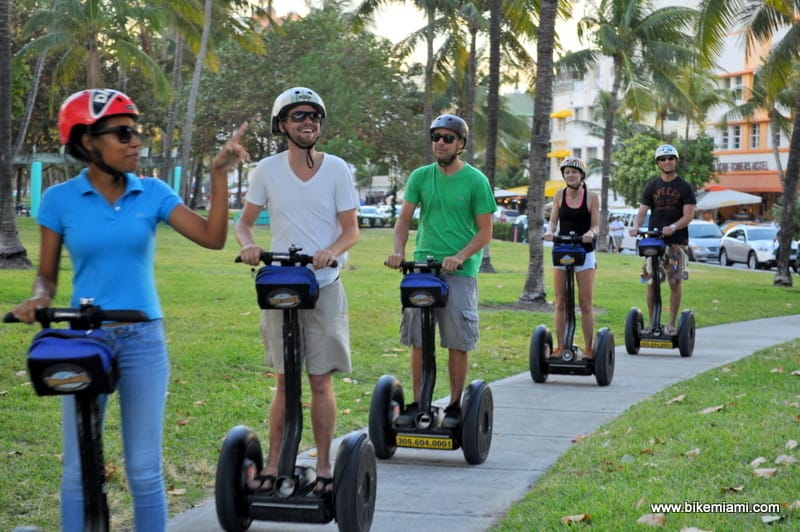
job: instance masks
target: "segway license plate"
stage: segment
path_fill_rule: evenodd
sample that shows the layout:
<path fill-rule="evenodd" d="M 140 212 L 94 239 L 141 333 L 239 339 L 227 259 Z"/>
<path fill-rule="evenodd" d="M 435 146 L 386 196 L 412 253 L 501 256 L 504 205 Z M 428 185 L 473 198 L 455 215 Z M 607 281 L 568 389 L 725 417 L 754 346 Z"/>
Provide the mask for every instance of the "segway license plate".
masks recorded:
<path fill-rule="evenodd" d="M 314 308 L 319 295 L 319 286 L 314 272 L 308 268 L 300 266 L 282 266 L 268 265 L 259 269 L 256 278 L 257 303 L 261 309 L 289 309 L 293 308 L 304 309 Z"/>
<path fill-rule="evenodd" d="M 103 329 L 83 330 L 45 328 L 34 337 L 28 353 L 28 368 L 31 379 L 37 394 L 41 396 L 75 394 L 79 392 L 110 393 L 114 391 L 118 380 L 118 372 L 115 348 Z"/>
<path fill-rule="evenodd" d="M 454 450 L 454 445 L 453 439 L 447 436 L 423 436 L 416 434 L 408 434 L 398 433 L 396 436 L 396 444 L 401 447 L 420 448 L 442 450 Z"/>
<path fill-rule="evenodd" d="M 638 252 L 639 256 L 647 257 L 654 256 L 662 256 L 664 253 L 666 245 L 663 239 L 657 238 L 643 238 L 638 243 Z"/>
<path fill-rule="evenodd" d="M 413 272 L 405 275 L 401 282 L 401 302 L 403 307 L 446 307 L 448 296 L 448 286 L 445 280 L 432 273 L 423 273 Z"/>
<path fill-rule="evenodd" d="M 554 266 L 581 266 L 585 263 L 586 251 L 582 245 L 578 244 L 557 244 L 553 246 L 552 254 L 552 258 Z"/>
<path fill-rule="evenodd" d="M 664 340 L 646 339 L 641 339 L 640 344 L 641 347 L 649 348 L 666 349 L 672 349 L 675 345 L 671 339 Z"/>

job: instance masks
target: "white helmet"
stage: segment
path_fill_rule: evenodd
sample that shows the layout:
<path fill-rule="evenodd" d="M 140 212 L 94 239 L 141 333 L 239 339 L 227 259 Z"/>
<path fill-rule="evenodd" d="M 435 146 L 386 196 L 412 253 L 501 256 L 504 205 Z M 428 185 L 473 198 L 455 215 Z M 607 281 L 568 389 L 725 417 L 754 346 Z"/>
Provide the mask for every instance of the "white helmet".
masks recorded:
<path fill-rule="evenodd" d="M 324 103 L 320 96 L 312 90 L 304 87 L 293 87 L 280 94 L 276 99 L 273 105 L 271 116 L 271 129 L 273 134 L 281 134 L 278 124 L 287 111 L 293 107 L 303 104 L 308 104 L 314 107 L 321 112 L 324 118 L 326 115 L 326 111 Z"/>
<path fill-rule="evenodd" d="M 563 177 L 563 172 L 566 167 L 570 167 L 578 169 L 582 173 L 585 179 L 586 173 L 586 168 L 584 163 L 581 159 L 574 157 L 566 157 L 560 165 L 560 170 Z"/>
<path fill-rule="evenodd" d="M 655 160 L 662 156 L 673 156 L 679 159 L 678 150 L 673 146 L 668 144 L 664 144 L 657 147 L 655 151 Z"/>

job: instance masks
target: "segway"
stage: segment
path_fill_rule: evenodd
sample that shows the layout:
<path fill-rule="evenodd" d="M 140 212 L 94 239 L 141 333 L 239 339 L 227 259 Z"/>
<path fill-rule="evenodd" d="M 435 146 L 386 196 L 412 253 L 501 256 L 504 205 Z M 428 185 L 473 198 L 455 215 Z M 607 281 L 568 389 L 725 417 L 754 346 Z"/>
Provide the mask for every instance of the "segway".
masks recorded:
<path fill-rule="evenodd" d="M 216 510 L 219 523 L 225 531 L 245 531 L 254 520 L 326 524 L 335 518 L 340 531 L 360 532 L 369 530 L 373 517 L 376 493 L 377 473 L 374 448 L 364 433 L 347 435 L 340 445 L 335 460 L 333 488 L 331 492 L 315 493 L 316 476 L 314 468 L 296 464 L 303 423 L 301 398 L 302 344 L 298 310 L 314 308 L 318 295 L 318 285 L 313 271 L 306 267 L 314 261 L 312 256 L 298 253 L 302 249 L 292 246 L 287 253 L 261 251 L 260 260 L 265 264 L 256 275 L 257 304 L 263 309 L 278 309 L 283 311 L 284 366 L 286 391 L 285 426 L 276 478 L 270 490 L 252 491 L 247 483 L 263 470 L 264 458 L 259 440 L 254 431 L 243 425 L 236 426 L 229 431 L 223 443 L 218 459 L 215 487 Z"/>
<path fill-rule="evenodd" d="M 378 459 L 389 459 L 395 454 L 397 447 L 418 448 L 441 450 L 456 450 L 461 448 L 465 459 L 470 464 L 481 464 L 487 459 L 490 448 L 493 428 L 493 399 L 490 387 L 483 380 L 475 380 L 468 385 L 463 395 L 461 405 L 461 416 L 456 426 L 443 426 L 444 408 L 431 404 L 436 377 L 434 308 L 446 307 L 448 296 L 448 287 L 441 275 L 442 263 L 430 258 L 425 262 L 403 261 L 401 267 L 403 278 L 400 285 L 402 306 L 419 308 L 421 312 L 422 342 L 422 374 L 420 396 L 417 408 L 412 411 L 406 409 L 402 387 L 397 379 L 390 375 L 383 375 L 375 386 L 371 402 L 369 420 L 369 434 Z"/>
<path fill-rule="evenodd" d="M 635 307 L 631 308 L 627 314 L 625 326 L 625 344 L 627 353 L 631 355 L 639 354 L 640 347 L 660 349 L 672 349 L 677 347 L 682 357 L 692 357 L 695 340 L 695 318 L 692 310 L 685 310 L 681 312 L 676 333 L 671 335 L 666 334 L 664 325 L 661 321 L 662 311 L 661 284 L 666 278 L 666 273 L 661 265 L 666 246 L 660 229 L 650 229 L 639 233 L 637 241 L 638 254 L 648 260 L 651 273 L 651 280 L 653 288 L 653 309 L 649 329 L 643 328 L 643 315 L 639 308 Z"/>
<path fill-rule="evenodd" d="M 150 319 L 144 312 L 133 310 L 104 310 L 94 305 L 91 299 L 83 299 L 78 308 L 44 308 L 36 310 L 36 321 L 42 325 L 42 330 L 36 334 L 29 349 L 27 362 L 29 375 L 38 396 L 73 395 L 75 399 L 78 441 L 81 461 L 84 513 L 84 532 L 104 532 L 109 530 L 109 515 L 102 438 L 102 424 L 99 395 L 114 393 L 119 376 L 118 363 L 113 345 L 101 326 L 105 322 L 136 322 Z M 69 322 L 70 329 L 50 328 L 51 322 Z M 9 313 L 2 320 L 7 323 L 19 322 L 16 317 Z"/>
<path fill-rule="evenodd" d="M 553 235 L 552 260 L 554 266 L 564 266 L 566 270 L 566 318 L 563 349 L 560 357 L 553 356 L 553 337 L 549 328 L 542 324 L 537 326 L 532 333 L 529 351 L 529 363 L 530 375 L 535 383 L 546 383 L 549 374 L 594 375 L 599 386 L 606 386 L 610 384 L 613 377 L 615 358 L 615 344 L 613 334 L 607 326 L 598 330 L 593 343 L 593 358 L 584 358 L 583 350 L 572 342 L 576 328 L 575 305 L 575 267 L 584 265 L 586 253 L 581 236 L 573 233 L 569 235 Z"/>

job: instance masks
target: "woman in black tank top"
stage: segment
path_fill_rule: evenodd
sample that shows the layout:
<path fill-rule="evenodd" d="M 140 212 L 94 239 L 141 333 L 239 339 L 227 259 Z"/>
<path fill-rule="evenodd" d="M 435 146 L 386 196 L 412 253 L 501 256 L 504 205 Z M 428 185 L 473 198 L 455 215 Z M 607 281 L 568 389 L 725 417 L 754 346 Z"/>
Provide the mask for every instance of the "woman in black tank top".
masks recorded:
<path fill-rule="evenodd" d="M 591 358 L 594 326 L 593 303 L 593 291 L 596 266 L 595 247 L 596 239 L 599 229 L 599 195 L 588 190 L 585 184 L 586 171 L 584 163 L 578 158 L 566 158 L 559 167 L 567 187 L 556 192 L 550 219 L 544 236 L 545 240 L 552 241 L 556 229 L 560 235 L 582 235 L 584 246 L 587 252 L 584 265 L 575 268 L 575 276 L 578 289 L 582 331 L 584 340 L 584 358 Z M 551 356 L 560 357 L 563 349 L 566 314 L 566 272 L 564 267 L 556 266 L 553 273 L 555 296 L 555 330 L 558 345 Z"/>

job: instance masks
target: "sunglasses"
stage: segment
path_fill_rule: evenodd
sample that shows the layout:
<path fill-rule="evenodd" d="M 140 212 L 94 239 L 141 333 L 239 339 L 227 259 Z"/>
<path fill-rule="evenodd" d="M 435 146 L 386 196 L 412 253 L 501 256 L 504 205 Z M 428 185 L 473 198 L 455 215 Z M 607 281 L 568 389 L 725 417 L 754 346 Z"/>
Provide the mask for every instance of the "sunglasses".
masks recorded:
<path fill-rule="evenodd" d="M 433 133 L 430 137 L 432 142 L 435 143 L 443 140 L 445 144 L 451 144 L 455 141 L 457 137 L 451 134 L 445 134 Z"/>
<path fill-rule="evenodd" d="M 324 116 L 322 112 L 318 111 L 302 111 L 298 110 L 292 112 L 288 115 L 291 120 L 296 123 L 302 123 L 308 118 L 313 122 L 317 123 L 321 121 Z"/>
<path fill-rule="evenodd" d="M 99 136 L 107 134 L 116 134 L 118 141 L 123 144 L 129 143 L 134 135 L 140 138 L 143 136 L 143 130 L 141 126 L 137 125 L 132 126 L 128 125 L 120 125 L 94 131 L 90 133 L 93 136 Z"/>
<path fill-rule="evenodd" d="M 660 156 L 662 157 L 658 157 L 657 160 L 659 162 L 676 160 L 676 157 L 674 156 Z"/>

